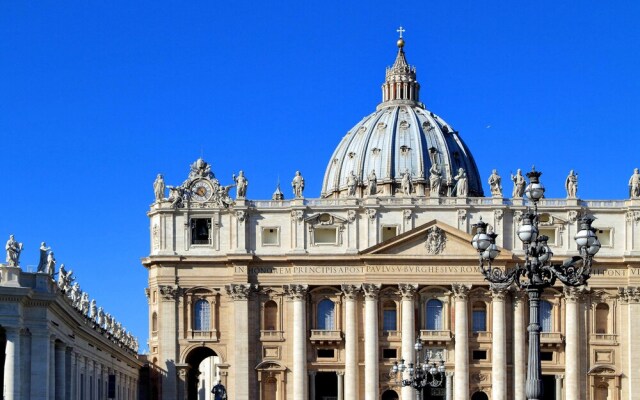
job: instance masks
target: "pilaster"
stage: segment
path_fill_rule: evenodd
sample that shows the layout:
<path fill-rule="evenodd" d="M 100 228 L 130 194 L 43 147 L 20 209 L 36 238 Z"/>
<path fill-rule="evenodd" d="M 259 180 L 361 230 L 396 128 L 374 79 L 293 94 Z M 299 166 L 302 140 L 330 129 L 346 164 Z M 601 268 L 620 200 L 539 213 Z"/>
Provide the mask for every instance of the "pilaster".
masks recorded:
<path fill-rule="evenodd" d="M 492 400 L 507 400 L 507 374 L 506 335 L 505 302 L 506 290 L 493 287 L 491 288 L 492 304 L 492 371 L 491 375 L 492 379 Z"/>
<path fill-rule="evenodd" d="M 417 291 L 418 286 L 414 284 L 399 284 L 399 291 L 401 295 L 401 300 L 402 320 L 401 324 L 402 334 L 401 341 L 402 339 L 402 357 L 407 365 L 414 362 L 415 323 L 414 308 L 415 295 Z M 414 391 L 412 387 L 402 387 L 401 391 L 402 395 L 402 399 L 411 399 Z"/>
<path fill-rule="evenodd" d="M 290 298 L 293 303 L 293 365 L 292 369 L 293 375 L 293 399 L 306 399 L 308 395 L 307 384 L 307 360 L 306 347 L 307 343 L 306 332 L 306 300 L 308 292 L 308 285 L 284 285 L 285 294 Z"/>
<path fill-rule="evenodd" d="M 579 372 L 579 329 L 578 314 L 580 294 L 576 288 L 572 287 L 565 287 L 564 291 L 566 311 L 566 318 L 565 373 L 566 380 L 565 393 L 567 399 L 577 399 L 580 397 Z"/>
<path fill-rule="evenodd" d="M 358 332 L 357 327 L 358 325 L 356 307 L 357 309 L 357 299 L 360 292 L 360 287 L 355 285 L 342 285 L 342 291 L 344 296 L 345 306 L 345 370 L 343 374 L 338 376 L 339 382 L 344 380 L 344 397 L 347 399 L 358 399 Z"/>
<path fill-rule="evenodd" d="M 381 285 L 367 283 L 362 286 L 365 297 L 365 319 L 366 323 L 365 328 L 365 400 L 377 400 L 379 397 L 379 368 L 378 345 L 378 297 Z"/>
<path fill-rule="evenodd" d="M 514 352 L 513 356 L 514 386 L 514 400 L 525 400 L 526 376 L 526 357 L 527 351 L 526 342 L 525 319 L 527 304 L 525 293 L 516 289 L 513 293 L 513 346 Z"/>
<path fill-rule="evenodd" d="M 472 286 L 455 282 L 452 286 L 455 304 L 455 365 L 454 369 L 455 379 L 454 400 L 468 400 L 469 396 L 469 379 L 468 326 L 468 305 L 467 307 L 468 294 Z"/>
<path fill-rule="evenodd" d="M 249 298 L 251 294 L 257 288 L 252 284 L 230 284 L 225 287 L 227 293 L 233 301 L 234 313 L 234 358 L 235 362 L 234 369 L 234 398 L 246 400 L 250 399 L 250 388 L 252 387 L 250 377 L 250 351 L 249 340 L 250 336 L 249 329 Z"/>

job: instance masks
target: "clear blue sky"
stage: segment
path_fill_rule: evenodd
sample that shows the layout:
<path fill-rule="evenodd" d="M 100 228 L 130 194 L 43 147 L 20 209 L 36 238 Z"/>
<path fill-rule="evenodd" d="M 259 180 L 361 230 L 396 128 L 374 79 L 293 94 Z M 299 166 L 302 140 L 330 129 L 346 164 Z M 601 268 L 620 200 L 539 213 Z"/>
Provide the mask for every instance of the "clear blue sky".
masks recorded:
<path fill-rule="evenodd" d="M 202 153 L 223 184 L 230 184 L 232 174 L 243 168 L 250 182 L 248 198 L 269 199 L 280 176 L 286 195 L 290 197 L 289 181 L 297 168 L 306 176 L 306 197 L 318 196 L 325 167 L 341 137 L 378 104 L 385 68 L 394 61 L 397 26 L 405 26 L 407 60 L 417 67 L 423 102 L 458 130 L 474 154 L 484 181 L 494 167 L 504 176 L 518 168 L 527 169 L 535 163 L 551 198 L 564 196 L 563 183 L 570 168 L 579 172 L 579 197 L 592 199 L 625 198 L 632 169 L 640 166 L 638 131 L 640 124 L 640 3 L 633 1 L 542 1 L 531 2 L 471 1 L 391 2 L 387 1 L 259 2 L 164 1 L 56 2 L 0 2 L 0 181 L 5 188 L 1 197 L 0 241 L 12 233 L 25 244 L 22 266 L 37 264 L 37 247 L 43 240 L 53 247 L 59 262 L 74 270 L 82 287 L 144 342 L 147 336 L 146 272 L 139 260 L 149 253 L 149 227 L 146 212 L 153 198 L 152 183 L 157 173 L 164 173 L 168 185 L 184 181 L 190 164 Z"/>

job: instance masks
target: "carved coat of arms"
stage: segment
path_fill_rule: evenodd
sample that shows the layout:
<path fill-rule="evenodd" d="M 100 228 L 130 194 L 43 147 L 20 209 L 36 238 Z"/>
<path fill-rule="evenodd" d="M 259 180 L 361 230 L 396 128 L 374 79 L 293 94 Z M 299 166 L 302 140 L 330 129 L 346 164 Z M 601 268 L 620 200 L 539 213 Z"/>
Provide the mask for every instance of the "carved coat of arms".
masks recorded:
<path fill-rule="evenodd" d="M 425 245 L 428 253 L 436 255 L 441 253 L 445 249 L 447 240 L 445 232 L 440 228 L 436 226 L 432 226 L 427 232 L 427 236 Z"/>

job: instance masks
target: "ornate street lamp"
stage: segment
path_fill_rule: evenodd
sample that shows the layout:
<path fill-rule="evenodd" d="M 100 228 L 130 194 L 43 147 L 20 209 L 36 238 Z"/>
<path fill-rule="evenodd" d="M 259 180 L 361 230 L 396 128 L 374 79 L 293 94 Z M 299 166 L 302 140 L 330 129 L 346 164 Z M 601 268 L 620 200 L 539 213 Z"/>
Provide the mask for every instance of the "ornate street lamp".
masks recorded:
<path fill-rule="evenodd" d="M 505 289 L 512 285 L 528 292 L 530 315 L 529 324 L 529 344 L 526 395 L 528 400 L 540 400 L 543 393 L 541 377 L 539 305 L 542 292 L 559 280 L 565 285 L 575 287 L 584 285 L 590 277 L 593 257 L 599 250 L 601 245 L 591 225 L 595 218 L 588 216 L 582 217 L 579 222 L 579 232 L 574 236 L 580 255 L 571 257 L 560 264 L 551 263 L 552 252 L 547 243 L 549 237 L 539 234 L 539 224 L 538 203 L 544 193 L 544 188 L 538 179 L 542 173 L 533 169 L 526 175 L 531 181 L 524 192 L 533 204 L 533 211 L 529 208 L 523 217 L 522 223 L 517 232 L 518 237 L 524 244 L 525 256 L 524 265 L 517 264 L 514 269 L 508 270 L 492 267 L 492 262 L 500 252 L 495 244 L 496 233 L 486 233 L 487 224 L 481 220 L 473 226 L 477 229 L 471 243 L 478 252 L 481 272 L 494 288 Z"/>
<path fill-rule="evenodd" d="M 390 371 L 390 376 L 395 379 L 396 384 L 400 385 L 413 387 L 416 391 L 416 399 L 420 400 L 422 391 L 426 387 L 440 387 L 445 377 L 445 364 L 441 354 L 437 353 L 435 358 L 430 350 L 426 351 L 422 362 L 420 362 L 423 346 L 421 341 L 418 337 L 414 346 L 416 363 L 405 364 L 405 360 L 401 359 L 399 364 L 396 360 Z M 399 377 L 402 381 L 397 381 Z M 407 379 L 404 379 L 406 375 Z"/>

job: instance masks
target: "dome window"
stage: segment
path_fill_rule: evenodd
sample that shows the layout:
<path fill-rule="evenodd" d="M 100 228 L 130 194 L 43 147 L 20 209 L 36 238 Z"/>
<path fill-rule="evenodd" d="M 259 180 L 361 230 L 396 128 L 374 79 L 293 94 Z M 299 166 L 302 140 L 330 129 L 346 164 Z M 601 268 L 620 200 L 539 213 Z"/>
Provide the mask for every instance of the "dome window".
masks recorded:
<path fill-rule="evenodd" d="M 349 152 L 348 155 L 350 159 L 353 159 L 356 155 L 356 153 L 354 152 Z"/>
<path fill-rule="evenodd" d="M 399 125 L 400 129 L 404 130 L 408 129 L 410 125 L 407 121 L 403 120 L 404 121 L 401 121 Z"/>
<path fill-rule="evenodd" d="M 381 151 L 381 149 L 379 148 L 373 148 L 372 151 L 373 155 L 379 155 Z"/>
<path fill-rule="evenodd" d="M 402 145 L 400 148 L 402 156 L 403 155 L 408 155 L 411 150 L 412 149 L 405 145 Z"/>
<path fill-rule="evenodd" d="M 442 128 L 443 133 L 448 133 L 450 132 L 449 128 L 445 125 L 443 125 Z"/>
<path fill-rule="evenodd" d="M 387 125 L 385 123 L 381 122 L 382 123 L 378 123 L 377 126 L 378 131 L 383 131 L 386 129 Z M 384 132 L 380 132 L 382 133 Z"/>
<path fill-rule="evenodd" d="M 425 121 L 422 126 L 425 131 L 429 131 L 433 130 L 434 127 L 433 126 L 429 121 Z"/>
<path fill-rule="evenodd" d="M 358 131 L 359 134 L 365 133 L 367 130 L 368 129 L 364 126 L 361 126 Z"/>

